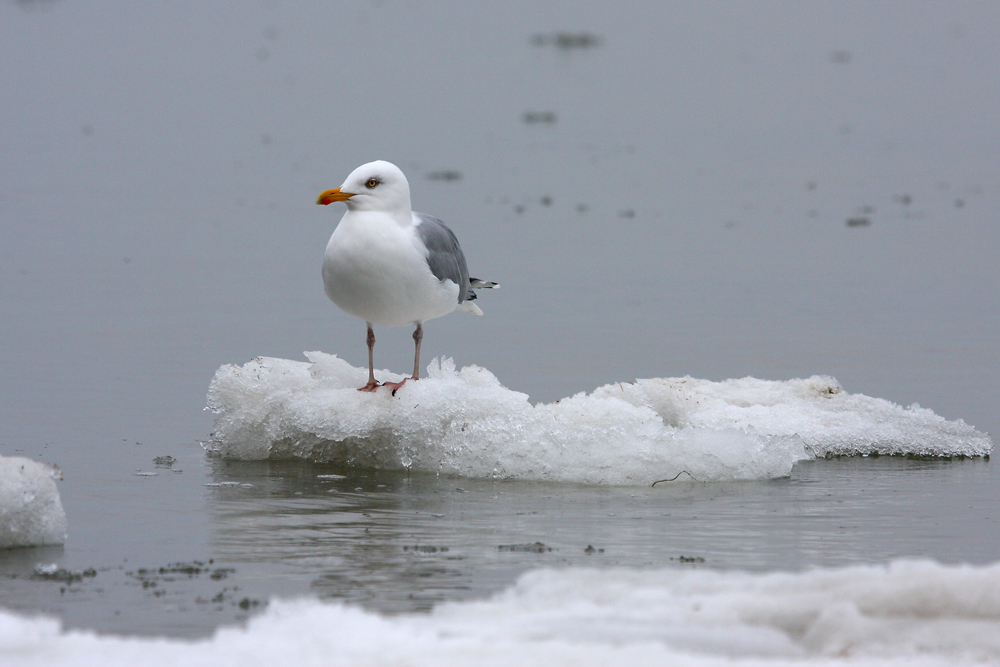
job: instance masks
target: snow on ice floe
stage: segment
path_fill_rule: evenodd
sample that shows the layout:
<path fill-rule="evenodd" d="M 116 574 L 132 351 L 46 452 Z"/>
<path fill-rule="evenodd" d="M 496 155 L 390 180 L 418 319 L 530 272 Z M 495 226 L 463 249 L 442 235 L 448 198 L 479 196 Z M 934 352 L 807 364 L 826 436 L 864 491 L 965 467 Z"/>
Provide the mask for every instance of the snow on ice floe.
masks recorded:
<path fill-rule="evenodd" d="M 650 484 L 683 473 L 699 481 L 762 479 L 787 476 L 797 461 L 818 456 L 884 454 L 946 457 L 989 455 L 992 445 L 989 436 L 960 421 L 948 421 L 919 406 L 904 408 L 881 399 L 845 392 L 834 378 L 820 376 L 786 381 L 770 381 L 748 378 L 718 382 L 689 378 L 657 378 L 608 385 L 552 403 L 532 405 L 525 394 L 504 388 L 490 371 L 473 365 L 456 370 L 451 359 L 432 361 L 426 379 L 405 385 L 394 397 L 388 389 L 366 394 L 355 390 L 366 382 L 368 373 L 330 354 L 307 352 L 308 362 L 259 357 L 242 366 L 226 365 L 217 370 L 208 392 L 208 406 L 218 414 L 209 450 L 224 457 L 247 460 L 294 458 L 370 468 L 407 470 L 473 477 L 511 478 L 614 485 Z M 379 377 L 397 380 L 402 377 L 382 370 Z"/>
<path fill-rule="evenodd" d="M 67 522 L 55 481 L 62 478 L 59 471 L 52 466 L 21 457 L 0 457 L 0 548 L 62 544 L 66 538 Z"/>
<path fill-rule="evenodd" d="M 430 614 L 382 615 L 351 606 L 308 599 L 288 601 L 274 600 L 244 628 L 220 628 L 212 638 L 194 642 L 168 639 L 102 637 L 87 631 L 64 632 L 56 619 L 22 617 L 0 610 L 0 653 L 9 667 L 93 665 L 210 665 L 214 667 L 253 665 L 432 665 L 436 666 L 531 665 L 586 667 L 590 665 L 939 665 L 1000 663 L 1000 566 L 947 566 L 932 562 L 898 561 L 886 565 L 761 574 L 676 568 L 655 570 L 569 568 L 528 572 L 512 587 L 486 600 L 439 604 Z"/>

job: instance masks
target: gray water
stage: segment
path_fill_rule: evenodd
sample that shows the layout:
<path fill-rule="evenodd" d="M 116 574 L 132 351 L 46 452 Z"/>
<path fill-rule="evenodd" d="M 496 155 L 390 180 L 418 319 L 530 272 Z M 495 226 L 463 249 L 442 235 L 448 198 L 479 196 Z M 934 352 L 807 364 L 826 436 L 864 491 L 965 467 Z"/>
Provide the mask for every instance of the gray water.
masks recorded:
<path fill-rule="evenodd" d="M 790 479 L 748 483 L 686 483 L 629 488 L 443 478 L 392 473 L 340 471 L 302 463 L 206 463 L 193 452 L 194 469 L 142 478 L 124 476 L 104 484 L 102 497 L 82 497 L 67 480 L 63 488 L 70 516 L 86 522 L 84 534 L 78 524 L 65 548 L 21 549 L 0 555 L 0 591 L 4 607 L 59 616 L 69 626 L 126 634 L 203 636 L 220 625 L 242 621 L 274 597 L 314 596 L 390 613 L 428 610 L 442 601 L 484 597 L 509 586 L 525 571 L 539 567 L 682 567 L 773 571 L 880 563 L 899 558 L 931 558 L 946 563 L 992 563 L 1000 558 L 1000 517 L 996 504 L 997 466 L 981 460 L 925 461 L 893 458 L 821 460 L 797 465 Z M 41 579 L 33 574 L 38 563 L 56 562 L 78 580 Z"/>
<path fill-rule="evenodd" d="M 260 355 L 299 359 L 303 350 L 332 351 L 356 365 L 365 364 L 364 326 L 326 301 L 318 275 L 322 251 L 341 212 L 313 205 L 317 194 L 369 159 L 392 159 L 409 175 L 415 208 L 442 217 L 459 235 L 474 275 L 503 283 L 480 300 L 484 318 L 454 314 L 425 325 L 424 359 L 445 355 L 489 368 L 506 385 L 546 402 L 612 382 L 658 376 L 794 378 L 821 373 L 836 376 L 847 390 L 925 408 L 1000 433 L 995 384 L 1000 364 L 1000 179 L 996 168 L 1000 9 L 974 3 L 920 5 L 903 13 L 892 3 L 633 5 L 402 3 L 261 3 L 240 10 L 183 2 L 164 7 L 36 0 L 0 4 L 0 453 L 56 462 L 71 533 L 65 547 L 0 552 L 0 607 L 57 614 L 70 626 L 126 633 L 196 636 L 255 612 L 273 595 L 316 595 L 392 612 L 493 593 L 531 567 L 573 565 L 792 569 L 916 557 L 983 563 L 997 560 L 997 472 L 989 461 L 833 460 L 798 465 L 789 480 L 727 485 L 682 484 L 626 489 L 413 477 L 285 464 L 227 464 L 202 454 L 213 420 L 202 408 L 214 369 Z M 376 365 L 405 370 L 411 362 L 410 331 L 382 329 Z M 70 582 L 31 579 L 39 562 L 92 573 Z M 177 458 L 171 469 L 153 465 L 164 454 Z"/>

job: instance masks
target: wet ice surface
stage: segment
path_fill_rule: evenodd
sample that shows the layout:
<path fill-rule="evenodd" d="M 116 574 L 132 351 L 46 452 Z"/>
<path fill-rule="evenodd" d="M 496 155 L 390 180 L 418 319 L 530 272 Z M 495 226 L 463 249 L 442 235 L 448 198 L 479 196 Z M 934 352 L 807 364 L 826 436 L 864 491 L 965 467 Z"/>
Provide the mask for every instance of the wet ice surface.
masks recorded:
<path fill-rule="evenodd" d="M 292 458 L 360 467 L 415 471 L 464 476 L 645 486 L 683 474 L 701 482 L 787 477 L 796 461 L 817 456 L 884 454 L 945 457 L 990 455 L 991 438 L 960 421 L 949 421 L 917 405 L 906 409 L 884 400 L 845 392 L 834 378 L 818 376 L 781 382 L 748 378 L 718 382 L 686 378 L 660 378 L 608 385 L 548 404 L 530 405 L 527 395 L 505 388 L 489 370 L 473 366 L 456 370 L 451 359 L 433 361 L 424 380 L 406 385 L 394 395 L 386 389 L 373 393 L 355 391 L 365 383 L 366 371 L 325 353 L 308 352 L 309 363 L 267 358 L 219 368 L 209 390 L 209 406 L 218 414 L 209 451 L 227 458 L 248 460 Z"/>
<path fill-rule="evenodd" d="M 63 477 L 56 467 L 21 457 L 10 457 L 0 456 L 0 549 L 19 547 L 62 544 L 66 538 L 67 525 L 65 512 L 62 506 L 56 480 Z"/>

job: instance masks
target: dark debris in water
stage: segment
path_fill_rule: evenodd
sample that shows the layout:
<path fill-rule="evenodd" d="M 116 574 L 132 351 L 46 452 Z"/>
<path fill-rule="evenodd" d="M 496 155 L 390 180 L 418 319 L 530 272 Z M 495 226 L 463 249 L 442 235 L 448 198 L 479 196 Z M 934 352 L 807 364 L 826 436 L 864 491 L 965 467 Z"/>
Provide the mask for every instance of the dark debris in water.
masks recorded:
<path fill-rule="evenodd" d="M 219 606 L 226 605 L 238 608 L 244 612 L 259 608 L 265 608 L 268 602 L 244 596 L 238 599 L 238 587 L 225 587 L 211 598 L 200 596 L 195 599 L 196 603 L 202 605 L 215 605 Z"/>
<path fill-rule="evenodd" d="M 141 568 L 125 573 L 130 577 L 141 580 L 144 588 L 155 587 L 157 581 L 173 581 L 180 577 L 194 578 L 202 575 L 206 575 L 213 580 L 217 581 L 225 579 L 231 574 L 235 572 L 234 568 L 211 567 L 215 561 L 211 560 L 206 563 L 198 560 L 185 563 L 174 563 L 158 568 Z"/>
<path fill-rule="evenodd" d="M 557 116 L 555 112 L 551 111 L 526 111 L 522 116 L 523 123 L 531 125 L 536 124 L 543 124 L 554 125 L 557 121 Z"/>
<path fill-rule="evenodd" d="M 15 4 L 23 10 L 26 11 L 31 11 L 41 9 L 47 9 L 56 4 L 57 0 L 15 0 Z"/>
<path fill-rule="evenodd" d="M 538 554 L 554 551 L 553 549 L 540 542 L 534 542 L 536 543 L 522 544 L 502 545 L 498 546 L 498 550 L 503 552 L 539 553 Z"/>
<path fill-rule="evenodd" d="M 552 46 L 561 50 L 584 50 L 600 47 L 603 43 L 603 39 L 601 36 L 586 32 L 573 33 L 569 32 L 556 32 L 548 34 L 538 33 L 532 36 L 531 43 L 537 47 L 541 47 Z"/>
<path fill-rule="evenodd" d="M 584 550 L 584 554 L 590 555 L 604 553 L 604 548 L 596 548 L 589 544 Z"/>
<path fill-rule="evenodd" d="M 690 557 L 682 555 L 676 558 L 672 557 L 669 559 L 673 561 L 675 560 L 681 563 L 693 564 L 696 563 L 705 563 L 705 559 L 702 557 Z"/>
<path fill-rule="evenodd" d="M 829 58 L 830 62 L 836 64 L 849 64 L 852 59 L 852 54 L 849 50 L 841 49 L 831 51 Z"/>
<path fill-rule="evenodd" d="M 69 570 L 52 565 L 44 565 L 40 564 L 35 567 L 33 574 L 29 577 L 33 580 L 46 581 L 56 581 L 64 583 L 77 583 L 90 578 L 96 577 L 97 573 L 96 569 L 90 568 L 81 571 L 77 570 Z"/>
<path fill-rule="evenodd" d="M 871 225 L 871 219 L 868 217 L 861 216 L 859 217 L 848 218 L 846 221 L 846 225 L 849 227 L 866 227 Z"/>
<path fill-rule="evenodd" d="M 205 576 L 213 582 L 221 582 L 237 571 L 233 568 L 216 567 L 211 559 L 206 562 L 197 560 L 169 564 L 158 568 L 141 568 L 124 573 L 131 578 L 137 580 L 146 593 L 158 598 L 182 593 L 189 584 L 185 583 Z M 245 611 L 266 607 L 266 602 L 246 597 L 240 597 L 239 586 L 225 586 L 213 595 L 200 595 L 193 600 L 200 605 L 216 605 L 220 611 L 223 605 Z M 180 590 L 172 590 L 168 593 L 169 585 L 178 581 L 180 586 Z"/>
<path fill-rule="evenodd" d="M 435 181 L 452 182 L 461 180 L 462 176 L 461 172 L 454 170 L 441 170 L 430 172 L 426 176 L 428 180 Z"/>
<path fill-rule="evenodd" d="M 429 554 L 432 553 L 443 553 L 449 551 L 449 547 L 443 546 L 439 547 L 430 545 L 414 545 L 412 546 L 407 545 L 403 546 L 403 551 Z"/>
<path fill-rule="evenodd" d="M 238 604 L 239 608 L 245 611 L 261 606 L 263 604 L 267 604 L 255 599 L 244 597 Z"/>

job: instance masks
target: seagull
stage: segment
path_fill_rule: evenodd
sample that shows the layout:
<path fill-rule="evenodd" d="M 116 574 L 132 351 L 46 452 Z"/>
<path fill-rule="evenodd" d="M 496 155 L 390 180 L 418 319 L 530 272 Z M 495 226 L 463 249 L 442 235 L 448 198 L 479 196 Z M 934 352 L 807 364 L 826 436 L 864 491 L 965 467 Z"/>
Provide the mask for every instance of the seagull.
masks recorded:
<path fill-rule="evenodd" d="M 391 386 L 393 396 L 407 380 L 418 381 L 423 322 L 458 310 L 483 315 L 473 302 L 477 297 L 472 288 L 497 288 L 499 284 L 469 277 L 466 261 L 455 234 L 440 219 L 412 211 L 409 184 L 403 172 L 394 164 L 379 160 L 362 165 L 353 171 L 340 187 L 322 192 L 316 201 L 320 206 L 342 201 L 347 205 L 347 211 L 331 236 L 325 251 L 322 273 L 326 295 L 342 310 L 366 322 L 369 369 L 369 382 L 358 391 L 374 392 L 380 385 L 374 377 L 373 349 L 375 342 L 373 326 L 414 326 L 415 353 L 413 375 L 397 383 L 385 382 L 380 386 Z"/>

